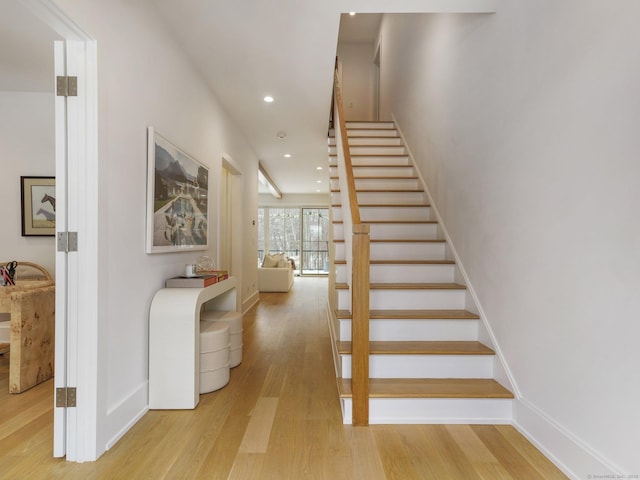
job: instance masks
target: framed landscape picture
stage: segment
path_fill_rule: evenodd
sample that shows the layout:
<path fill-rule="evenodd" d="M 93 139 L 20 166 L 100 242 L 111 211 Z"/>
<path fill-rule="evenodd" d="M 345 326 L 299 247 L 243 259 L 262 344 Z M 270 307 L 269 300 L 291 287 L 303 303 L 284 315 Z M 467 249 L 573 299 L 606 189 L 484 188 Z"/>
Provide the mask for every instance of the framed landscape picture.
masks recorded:
<path fill-rule="evenodd" d="M 55 232 L 56 204 L 55 177 L 21 176 L 21 206 L 22 228 L 22 236 L 54 236 Z"/>
<path fill-rule="evenodd" d="M 148 127 L 147 213 L 146 253 L 157 253 L 178 252 L 188 250 L 204 250 L 208 248 L 208 200 L 209 196 L 208 181 L 208 168 L 155 132 L 153 127 Z"/>

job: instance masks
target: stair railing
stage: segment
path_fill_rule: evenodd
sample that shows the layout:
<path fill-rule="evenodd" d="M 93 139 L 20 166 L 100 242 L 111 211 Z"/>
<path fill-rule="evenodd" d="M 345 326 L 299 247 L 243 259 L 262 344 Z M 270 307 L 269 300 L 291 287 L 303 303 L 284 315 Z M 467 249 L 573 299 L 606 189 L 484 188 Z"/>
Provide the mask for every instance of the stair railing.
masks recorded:
<path fill-rule="evenodd" d="M 352 373 L 352 424 L 358 426 L 369 425 L 369 305 L 370 225 L 361 222 L 343 107 L 337 70 L 334 76 L 334 119 L 338 172 L 339 176 L 347 270 L 347 281 L 350 292 L 350 306 L 352 318 Z"/>

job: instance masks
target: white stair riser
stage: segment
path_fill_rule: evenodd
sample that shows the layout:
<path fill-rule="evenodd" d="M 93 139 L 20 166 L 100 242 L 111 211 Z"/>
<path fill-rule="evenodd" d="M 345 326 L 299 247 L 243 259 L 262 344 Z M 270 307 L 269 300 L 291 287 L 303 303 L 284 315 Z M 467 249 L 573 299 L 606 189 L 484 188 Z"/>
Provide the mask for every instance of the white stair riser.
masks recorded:
<path fill-rule="evenodd" d="M 511 424 L 513 416 L 513 399 L 485 399 L 411 398 L 400 399 L 388 398 L 371 398 L 369 402 L 369 424 Z M 344 424 L 351 424 L 352 414 L 352 407 L 351 398 L 341 399 Z"/>
<path fill-rule="evenodd" d="M 385 242 L 381 243 L 370 243 L 370 258 L 373 260 L 441 260 L 445 259 L 445 243 L 404 243 Z M 344 243 L 339 242 L 335 244 L 335 260 L 344 260 L 345 256 Z"/>
<path fill-rule="evenodd" d="M 350 146 L 349 150 L 352 155 L 407 155 L 406 149 L 402 146 Z M 336 146 L 328 146 L 328 154 L 336 154 L 337 151 Z"/>
<path fill-rule="evenodd" d="M 360 206 L 371 204 L 383 204 L 400 205 L 409 204 L 422 205 L 426 203 L 426 197 L 424 192 L 359 192 L 357 195 L 357 199 Z M 340 196 L 340 192 L 332 192 L 332 196 L 331 198 L 332 204 L 341 203 Z"/>
<path fill-rule="evenodd" d="M 408 178 L 359 178 L 355 179 L 356 190 L 378 190 L 382 191 L 389 190 L 419 190 L 421 187 L 417 178 Z M 339 189 L 340 185 L 339 180 L 334 178 L 330 180 L 330 185 L 331 189 Z"/>
<path fill-rule="evenodd" d="M 399 145 L 403 145 L 402 139 L 398 137 L 391 137 L 387 136 L 379 137 L 375 137 L 355 136 L 353 137 L 349 137 L 348 141 L 350 146 L 369 145 L 382 145 L 386 146 L 391 145 L 395 146 Z M 336 139 L 332 137 L 328 137 L 328 146 L 336 146 Z"/>
<path fill-rule="evenodd" d="M 435 240 L 438 236 L 438 225 L 430 223 L 410 224 L 411 223 L 389 224 L 380 224 L 372 223 L 370 226 L 370 239 L 375 240 L 385 240 L 389 239 L 396 240 Z M 334 239 L 344 239 L 344 224 L 340 223 L 333 223 Z"/>
<path fill-rule="evenodd" d="M 401 319 L 376 319 L 369 321 L 370 341 L 476 341 L 478 333 L 478 320 L 461 320 Z M 351 341 L 351 319 L 341 319 L 339 336 L 341 341 Z"/>
<path fill-rule="evenodd" d="M 491 378 L 493 374 L 493 363 L 494 359 L 492 355 L 378 355 L 372 354 L 369 358 L 369 378 Z M 351 378 L 351 355 L 342 355 L 342 378 Z"/>
<path fill-rule="evenodd" d="M 441 260 L 445 259 L 446 243 L 404 243 L 384 242 L 382 243 L 372 243 L 370 246 L 370 259 L 375 260 Z"/>
<path fill-rule="evenodd" d="M 359 210 L 361 219 L 364 223 L 375 220 L 418 221 L 431 221 L 431 208 L 426 206 L 414 207 L 363 207 L 361 206 Z M 341 207 L 333 207 L 332 210 L 333 219 L 337 221 L 343 220 Z"/>
<path fill-rule="evenodd" d="M 390 129 L 363 129 L 347 128 L 347 135 L 350 139 L 356 137 L 363 137 L 361 136 L 370 137 L 375 137 L 373 136 L 382 137 L 386 137 L 391 136 L 393 137 L 398 136 L 398 131 L 392 128 Z"/>
<path fill-rule="evenodd" d="M 400 165 L 401 166 L 354 166 L 353 171 L 354 177 L 376 177 L 387 176 L 396 177 L 400 176 L 411 177 L 415 176 L 415 171 L 413 167 L 408 165 L 404 166 Z M 335 177 L 338 176 L 338 171 L 337 167 L 331 166 L 329 172 L 331 177 Z"/>
<path fill-rule="evenodd" d="M 405 166 L 410 165 L 409 157 L 406 155 L 380 156 L 376 155 L 359 155 L 353 156 L 352 154 L 351 160 L 353 166 L 376 165 L 384 165 Z M 329 167 L 337 167 L 337 161 L 335 156 L 329 156 Z"/>
<path fill-rule="evenodd" d="M 352 129 L 391 129 L 395 128 L 394 122 L 391 121 L 387 122 L 378 122 L 356 121 L 347 121 L 346 124 L 347 130 Z"/>
<path fill-rule="evenodd" d="M 455 265 L 451 264 L 437 265 L 422 264 L 408 265 L 374 265 L 370 265 L 370 283 L 452 283 L 455 279 Z M 339 263 L 336 267 L 336 282 L 341 283 L 347 283 L 347 266 Z"/>
<path fill-rule="evenodd" d="M 391 309 L 465 309 L 465 290 L 412 290 L 390 290 L 376 289 L 369 292 L 370 305 L 370 309 L 380 310 Z M 338 289 L 338 308 L 344 310 L 351 310 L 351 304 L 350 293 L 348 289 Z"/>

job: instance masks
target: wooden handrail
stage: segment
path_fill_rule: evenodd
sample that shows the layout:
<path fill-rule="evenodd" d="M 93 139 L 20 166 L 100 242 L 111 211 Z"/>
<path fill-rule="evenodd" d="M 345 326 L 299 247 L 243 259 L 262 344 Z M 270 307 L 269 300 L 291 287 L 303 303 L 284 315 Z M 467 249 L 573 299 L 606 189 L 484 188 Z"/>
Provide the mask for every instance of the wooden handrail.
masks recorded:
<path fill-rule="evenodd" d="M 352 424 L 356 426 L 364 426 L 369 424 L 369 319 L 370 253 L 370 225 L 361 222 L 348 139 L 338 75 L 336 70 L 334 77 L 334 95 L 339 126 L 336 130 L 336 149 L 338 145 L 338 136 L 340 136 L 345 167 L 348 200 L 351 217 L 351 231 L 344 231 L 345 239 L 351 234 L 351 257 L 352 263 L 351 268 L 352 360 L 351 376 L 352 392 Z"/>
<path fill-rule="evenodd" d="M 357 196 L 350 152 L 348 141 L 346 123 L 344 116 L 344 112 L 342 99 L 337 71 L 334 73 L 334 94 L 337 106 L 339 121 L 339 127 L 342 140 L 343 153 L 345 162 L 348 189 L 349 203 L 352 221 L 353 225 L 361 223 L 357 200 Z"/>

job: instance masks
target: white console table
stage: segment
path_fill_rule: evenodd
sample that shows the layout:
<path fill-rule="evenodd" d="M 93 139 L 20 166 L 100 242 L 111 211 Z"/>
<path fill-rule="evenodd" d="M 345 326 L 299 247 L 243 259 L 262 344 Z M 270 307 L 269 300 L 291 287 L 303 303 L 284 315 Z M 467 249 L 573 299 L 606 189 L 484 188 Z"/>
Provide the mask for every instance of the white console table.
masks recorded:
<path fill-rule="evenodd" d="M 200 312 L 203 305 L 209 310 L 236 311 L 236 278 L 230 278 L 205 288 L 165 288 L 158 291 L 152 300 L 149 317 L 149 409 L 194 409 L 199 401 L 199 358 Z"/>

